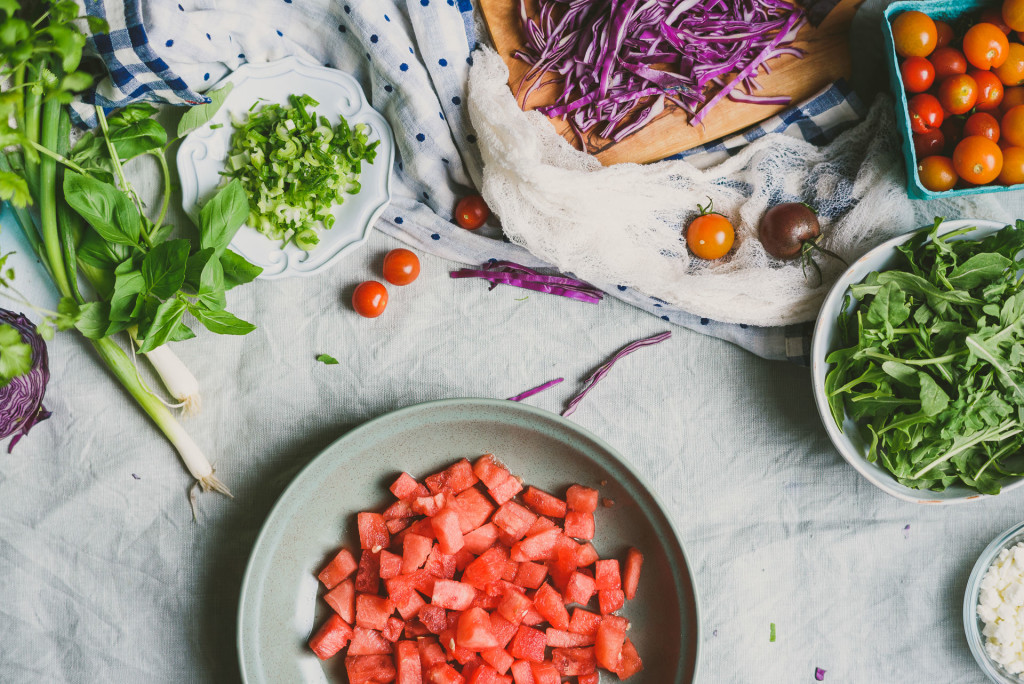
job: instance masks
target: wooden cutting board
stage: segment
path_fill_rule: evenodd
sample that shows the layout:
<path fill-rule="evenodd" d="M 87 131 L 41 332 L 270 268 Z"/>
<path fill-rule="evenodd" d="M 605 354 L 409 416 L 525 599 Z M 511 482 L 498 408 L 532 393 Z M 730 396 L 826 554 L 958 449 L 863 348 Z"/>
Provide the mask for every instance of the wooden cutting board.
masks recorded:
<path fill-rule="evenodd" d="M 659 118 L 618 143 L 592 135 L 587 142 L 588 148 L 605 165 L 623 162 L 645 163 L 658 160 L 746 128 L 786 109 L 789 105 L 775 106 L 740 103 L 726 99 L 715 106 L 701 125 L 690 126 L 685 113 L 677 107 L 669 106 Z M 763 87 L 757 94 L 790 96 L 792 103 L 800 102 L 835 80 L 850 75 L 848 36 L 851 21 L 861 0 L 842 0 L 819 27 L 804 26 L 793 45 L 807 51 L 802 59 L 785 55 L 770 61 L 771 74 L 759 73 L 757 80 Z M 526 44 L 518 13 L 519 0 L 479 0 L 494 46 L 509 67 L 511 87 L 514 93 L 530 67 L 511 55 Z M 530 109 L 553 103 L 560 91 L 560 85 L 550 85 L 533 92 L 528 103 Z M 575 136 L 565 122 L 553 118 L 553 123 L 561 135 L 578 146 Z M 527 0 L 527 8 L 532 16 L 536 16 L 536 0 Z"/>

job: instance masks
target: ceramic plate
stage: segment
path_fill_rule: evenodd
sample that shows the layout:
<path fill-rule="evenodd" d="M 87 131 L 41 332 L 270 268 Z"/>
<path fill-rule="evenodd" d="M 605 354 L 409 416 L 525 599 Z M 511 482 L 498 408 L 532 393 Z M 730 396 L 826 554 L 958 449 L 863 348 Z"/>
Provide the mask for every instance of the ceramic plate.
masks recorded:
<path fill-rule="evenodd" d="M 526 482 L 553 492 L 562 492 L 567 485 L 577 482 L 600 489 L 602 496 L 615 500 L 614 508 L 598 508 L 596 548 L 603 557 L 623 557 L 628 546 L 636 546 L 646 556 L 637 597 L 621 613 L 633 622 L 630 634 L 647 668 L 629 681 L 633 684 L 688 684 L 695 680 L 698 657 L 699 631 L 697 597 L 680 540 L 653 493 L 614 450 L 598 438 L 554 414 L 513 402 L 485 399 L 452 399 L 417 405 L 388 414 L 349 432 L 312 461 L 286 490 L 270 514 L 256 542 L 244 577 L 239 608 L 238 643 L 242 678 L 248 684 L 347 682 L 342 656 L 322 663 L 305 645 L 311 633 L 328 614 L 315 575 L 342 544 L 359 548 L 354 514 L 363 509 L 380 509 L 389 502 L 388 486 L 402 470 L 421 478 L 458 460 L 493 452 Z"/>
<path fill-rule="evenodd" d="M 343 204 L 334 206 L 335 221 L 333 229 L 320 231 L 320 244 L 309 253 L 293 244 L 271 239 L 244 225 L 229 247 L 263 269 L 261 279 L 312 275 L 326 269 L 365 240 L 373 224 L 390 201 L 394 144 L 392 132 L 384 117 L 369 106 L 357 81 L 345 73 L 290 57 L 270 63 L 243 65 L 224 80 L 234 87 L 215 117 L 188 135 L 182 142 L 176 159 L 182 186 L 183 209 L 196 221 L 200 208 L 220 184 L 233 131 L 231 119 L 244 120 L 253 104 L 287 104 L 290 94 L 308 94 L 320 103 L 316 110 L 334 123 L 342 115 L 350 124 L 365 123 L 370 127 L 370 141 L 380 140 L 374 164 L 363 164 L 360 180 L 362 188 L 357 195 L 347 195 Z"/>

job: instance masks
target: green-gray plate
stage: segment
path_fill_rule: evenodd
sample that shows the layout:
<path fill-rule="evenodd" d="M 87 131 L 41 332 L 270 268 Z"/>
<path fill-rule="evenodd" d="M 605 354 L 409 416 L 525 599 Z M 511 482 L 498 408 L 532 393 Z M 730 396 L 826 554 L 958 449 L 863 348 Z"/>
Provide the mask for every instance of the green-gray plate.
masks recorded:
<path fill-rule="evenodd" d="M 277 501 L 256 542 L 243 580 L 238 617 L 238 645 L 242 679 L 248 684 L 347 682 L 341 655 L 322 663 L 306 646 L 309 636 L 327 615 L 316 574 L 341 545 L 359 548 L 354 515 L 360 510 L 379 510 L 390 502 L 387 487 L 402 470 L 420 479 L 463 457 L 471 459 L 492 452 L 527 483 L 561 495 L 567 485 L 578 482 L 598 489 L 615 505 L 597 509 L 597 533 L 594 544 L 601 556 L 623 558 L 629 545 L 637 547 L 646 557 L 636 598 L 620 612 L 633 623 L 629 635 L 643 659 L 645 670 L 631 679 L 631 684 L 689 684 L 696 678 L 699 644 L 698 601 L 681 541 L 655 495 L 614 449 L 592 434 L 554 414 L 514 402 L 484 399 L 451 399 L 420 404 L 384 415 L 347 433 L 306 466 Z"/>

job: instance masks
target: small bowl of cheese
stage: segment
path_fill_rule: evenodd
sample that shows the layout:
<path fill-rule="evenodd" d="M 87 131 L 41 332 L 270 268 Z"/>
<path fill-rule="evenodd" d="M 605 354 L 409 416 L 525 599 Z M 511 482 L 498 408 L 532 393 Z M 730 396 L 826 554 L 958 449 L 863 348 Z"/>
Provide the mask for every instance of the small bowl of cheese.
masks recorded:
<path fill-rule="evenodd" d="M 991 681 L 1000 684 L 1024 684 L 1024 521 L 1001 534 L 988 545 L 975 564 L 967 585 L 964 601 L 964 628 L 970 648 L 979 665 Z"/>

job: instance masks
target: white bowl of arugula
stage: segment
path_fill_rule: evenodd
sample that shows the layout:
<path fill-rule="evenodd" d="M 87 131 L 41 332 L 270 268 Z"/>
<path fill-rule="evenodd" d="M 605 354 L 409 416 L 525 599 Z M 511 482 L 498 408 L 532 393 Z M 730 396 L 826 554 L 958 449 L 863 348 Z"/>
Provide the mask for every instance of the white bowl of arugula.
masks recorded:
<path fill-rule="evenodd" d="M 812 376 L 816 404 L 830 438 L 843 457 L 870 482 L 892 496 L 914 503 L 943 504 L 967 502 L 1024 485 L 1024 285 L 1023 281 L 1024 221 L 1013 227 L 990 221 L 936 221 L 936 225 L 886 242 L 864 255 L 841 276 L 822 305 L 812 343 Z"/>

